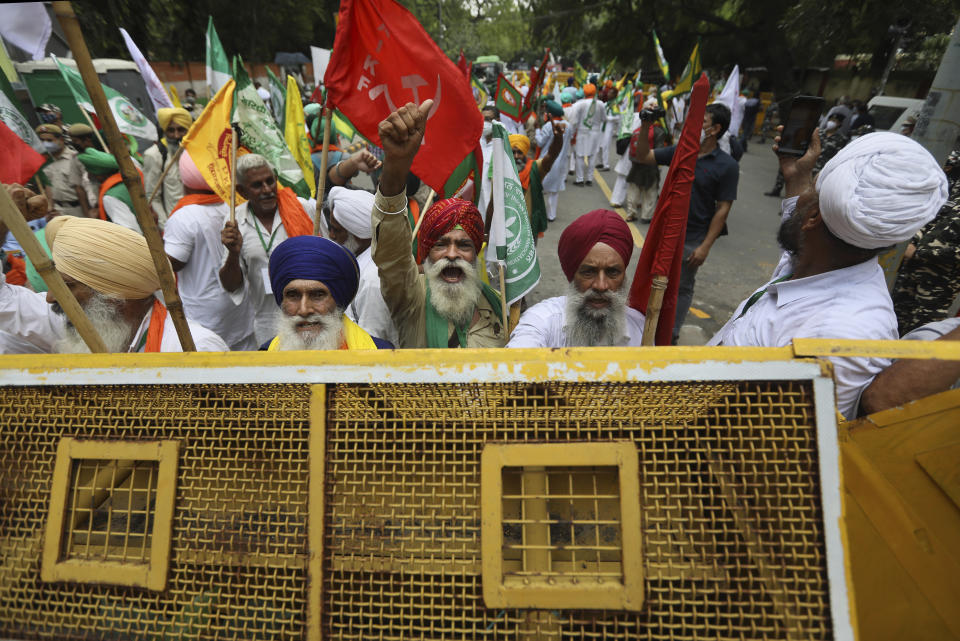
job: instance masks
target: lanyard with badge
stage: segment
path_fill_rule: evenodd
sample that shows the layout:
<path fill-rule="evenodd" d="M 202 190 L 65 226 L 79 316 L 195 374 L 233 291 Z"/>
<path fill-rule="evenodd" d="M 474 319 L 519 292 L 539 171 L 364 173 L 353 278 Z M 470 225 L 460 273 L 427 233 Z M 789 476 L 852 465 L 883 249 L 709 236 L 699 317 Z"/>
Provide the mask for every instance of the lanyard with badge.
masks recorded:
<path fill-rule="evenodd" d="M 264 236 L 260 229 L 260 225 L 256 216 L 252 216 L 254 226 L 262 246 L 269 262 L 270 253 L 275 239 L 276 233 L 281 225 L 275 225 L 269 239 L 269 244 L 264 240 Z M 261 269 L 261 277 L 266 295 L 272 295 L 273 293 L 269 276 L 269 267 L 266 266 Z"/>

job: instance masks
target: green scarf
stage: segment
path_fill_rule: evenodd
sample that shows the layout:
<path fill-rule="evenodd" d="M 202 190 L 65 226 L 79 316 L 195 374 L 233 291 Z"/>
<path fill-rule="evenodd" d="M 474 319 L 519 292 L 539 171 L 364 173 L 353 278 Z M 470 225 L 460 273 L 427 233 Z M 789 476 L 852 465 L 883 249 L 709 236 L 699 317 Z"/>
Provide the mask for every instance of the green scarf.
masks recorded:
<path fill-rule="evenodd" d="M 126 204 L 129 208 L 131 212 L 135 212 L 132 199 L 125 185 L 121 182 L 108 190 L 105 195 L 114 197 Z"/>
<path fill-rule="evenodd" d="M 530 191 L 531 210 L 530 215 L 533 237 L 547 230 L 548 222 L 545 202 L 542 187 L 542 182 L 540 174 L 540 162 L 534 161 L 531 171 L 529 191 Z"/>
<path fill-rule="evenodd" d="M 440 316 L 431 303 L 430 287 L 426 286 L 426 304 L 425 313 L 427 348 L 449 348 L 448 320 Z M 498 317 L 502 316 L 502 306 L 499 294 L 488 284 L 482 282 L 482 293 Z M 467 347 L 467 327 L 455 327 L 460 347 Z"/>

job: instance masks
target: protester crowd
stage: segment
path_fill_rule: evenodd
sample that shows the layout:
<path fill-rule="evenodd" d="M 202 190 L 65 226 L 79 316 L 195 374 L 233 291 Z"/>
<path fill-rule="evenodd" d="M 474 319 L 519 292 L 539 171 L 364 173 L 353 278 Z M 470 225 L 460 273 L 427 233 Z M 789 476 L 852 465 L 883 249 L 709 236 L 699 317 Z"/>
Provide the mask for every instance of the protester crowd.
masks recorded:
<path fill-rule="evenodd" d="M 658 165 L 670 165 L 678 148 L 667 142 L 684 128 L 683 108 L 664 119 L 655 90 L 631 92 L 624 115 L 615 108 L 621 93 L 611 80 L 597 78 L 544 95 L 524 123 L 502 116 L 493 102 L 482 107 L 483 172 L 490 171 L 494 126 L 505 125 L 533 236 L 556 222 L 558 204 L 567 186 L 590 186 L 594 167 L 608 170 L 611 155 L 618 160 L 612 206 L 626 206 L 627 219 L 607 207 L 585 212 L 563 230 L 557 247 L 567 291 L 527 308 L 511 321 L 483 258 L 490 216 L 469 199 L 437 197 L 411 170 L 425 136 L 445 136 L 428 122 L 433 99 L 398 107 L 378 125 L 379 148 L 334 138 L 323 165 L 321 106 L 309 102 L 305 110 L 317 196 L 304 199 L 280 181 L 277 167 L 257 152 L 240 155 L 235 165 L 236 216 L 200 170 L 210 159 L 181 150 L 181 142 L 201 114 L 200 109 L 158 109 L 159 140 L 136 159 L 177 285 L 198 351 L 613 346 L 641 346 L 646 316 L 628 303 L 633 237 L 627 221 L 653 222 L 661 181 Z M 946 318 L 958 291 L 960 186 L 957 151 L 942 169 L 927 151 L 907 135 L 879 131 L 850 139 L 851 126 L 868 126 L 869 115 L 844 101 L 826 113 L 804 156 L 770 155 L 780 168 L 776 194 L 785 189 L 777 241 L 784 252 L 769 281 L 741 303 L 709 345 L 782 346 L 799 337 L 836 339 L 957 338 L 960 320 Z M 36 130 L 49 157 L 39 187 L 5 186 L 110 352 L 180 351 L 181 345 L 159 291 L 160 281 L 115 157 L 100 146 L 89 124 L 64 124 L 56 105 L 42 105 L 43 122 Z M 740 156 L 750 140 L 759 106 L 754 95 L 742 95 L 734 106 L 715 99 L 702 115 L 673 324 L 675 341 L 691 303 L 697 270 L 706 261 L 737 196 Z M 36 270 L 13 243 L 0 282 L 0 346 L 4 353 L 85 351 L 84 341 Z M 951 386 L 960 373 L 946 366 L 925 375 L 921 391 L 909 364 L 857 356 L 833 359 L 840 412 L 849 417 Z M 910 241 L 892 299 L 877 257 L 905 240 Z M 372 177 L 373 193 L 352 183 L 362 171 Z"/>

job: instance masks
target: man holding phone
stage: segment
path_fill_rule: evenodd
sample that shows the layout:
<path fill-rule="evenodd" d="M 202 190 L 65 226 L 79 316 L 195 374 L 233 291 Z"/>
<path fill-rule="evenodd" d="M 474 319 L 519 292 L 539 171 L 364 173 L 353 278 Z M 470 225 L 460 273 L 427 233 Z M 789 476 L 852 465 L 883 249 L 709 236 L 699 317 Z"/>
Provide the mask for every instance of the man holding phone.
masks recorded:
<path fill-rule="evenodd" d="M 699 268 L 705 261 L 716 239 L 726 233 L 725 223 L 733 202 L 736 198 L 739 175 L 739 165 L 730 155 L 719 148 L 717 142 L 729 126 L 731 114 L 725 104 L 713 103 L 706 106 L 701 137 L 701 145 L 695 169 L 695 174 L 690 201 L 673 336 L 675 344 L 692 301 L 696 274 Z M 649 144 L 649 131 L 656 119 L 652 110 L 644 109 L 641 113 L 641 132 L 637 139 L 637 149 L 633 162 L 649 165 L 669 165 L 673 158 L 675 145 L 651 150 Z"/>

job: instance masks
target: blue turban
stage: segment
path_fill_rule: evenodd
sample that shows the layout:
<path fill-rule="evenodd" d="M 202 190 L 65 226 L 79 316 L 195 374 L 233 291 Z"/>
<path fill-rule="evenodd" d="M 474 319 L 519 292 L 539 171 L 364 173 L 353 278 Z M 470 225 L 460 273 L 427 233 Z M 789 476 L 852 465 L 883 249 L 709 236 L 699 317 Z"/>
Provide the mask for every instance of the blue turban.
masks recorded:
<path fill-rule="evenodd" d="M 281 304 L 283 290 L 291 281 L 299 279 L 320 281 L 329 289 L 338 307 L 344 308 L 352 301 L 358 290 L 359 284 L 359 266 L 352 252 L 335 242 L 326 238 L 305 235 L 289 238 L 276 247 L 269 259 L 269 273 L 271 285 L 277 304 Z"/>

